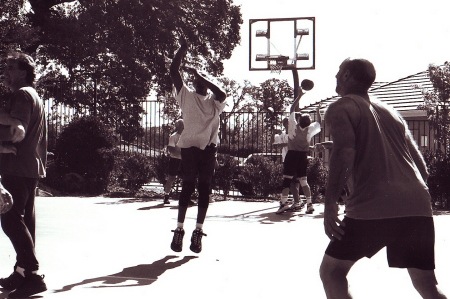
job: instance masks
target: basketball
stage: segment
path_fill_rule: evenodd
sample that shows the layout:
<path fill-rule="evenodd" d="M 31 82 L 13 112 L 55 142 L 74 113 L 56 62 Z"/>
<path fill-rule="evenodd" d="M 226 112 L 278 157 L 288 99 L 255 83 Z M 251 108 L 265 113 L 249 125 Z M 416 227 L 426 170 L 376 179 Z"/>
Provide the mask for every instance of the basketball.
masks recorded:
<path fill-rule="evenodd" d="M 304 79 L 301 83 L 301 85 L 302 89 L 307 91 L 311 90 L 314 86 L 314 82 L 310 80 L 306 79 Z"/>

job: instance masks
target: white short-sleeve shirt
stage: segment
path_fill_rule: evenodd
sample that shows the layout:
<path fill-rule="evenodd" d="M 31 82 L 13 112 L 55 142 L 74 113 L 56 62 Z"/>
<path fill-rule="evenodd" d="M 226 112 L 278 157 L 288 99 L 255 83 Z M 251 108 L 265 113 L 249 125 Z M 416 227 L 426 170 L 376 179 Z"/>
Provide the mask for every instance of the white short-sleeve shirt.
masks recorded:
<path fill-rule="evenodd" d="M 217 145 L 219 142 L 218 131 L 219 133 L 219 117 L 226 105 L 225 101 L 222 103 L 216 100 L 214 94 L 201 95 L 183 85 L 180 91 L 175 97 L 182 111 L 182 116 L 184 123 L 184 129 L 179 140 L 178 145 L 181 148 L 197 147 L 203 150 L 207 146 L 213 143 Z"/>

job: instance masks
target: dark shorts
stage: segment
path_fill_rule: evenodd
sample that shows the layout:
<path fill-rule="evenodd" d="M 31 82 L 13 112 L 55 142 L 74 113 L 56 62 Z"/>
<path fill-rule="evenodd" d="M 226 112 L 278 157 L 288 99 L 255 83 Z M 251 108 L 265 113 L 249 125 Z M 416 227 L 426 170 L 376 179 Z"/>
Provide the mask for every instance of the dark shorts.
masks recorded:
<path fill-rule="evenodd" d="M 289 150 L 286 155 L 283 166 L 284 166 L 283 171 L 283 175 L 296 177 L 298 178 L 305 177 L 307 174 L 308 159 L 307 158 L 307 152 L 295 151 Z"/>
<path fill-rule="evenodd" d="M 390 267 L 403 268 L 415 268 L 425 270 L 435 270 L 434 252 L 435 236 L 433 217 L 406 217 L 389 219 L 369 220 L 358 220 L 346 217 L 342 220 L 345 224 L 344 228 L 345 233 L 340 241 L 332 241 L 326 250 L 326 254 L 336 259 L 356 261 L 364 257 L 370 258 L 386 246 L 388 263 Z"/>
<path fill-rule="evenodd" d="M 181 171 L 181 159 L 174 158 L 170 157 L 169 160 L 169 165 L 168 174 L 171 176 L 175 176 L 180 175 Z"/>

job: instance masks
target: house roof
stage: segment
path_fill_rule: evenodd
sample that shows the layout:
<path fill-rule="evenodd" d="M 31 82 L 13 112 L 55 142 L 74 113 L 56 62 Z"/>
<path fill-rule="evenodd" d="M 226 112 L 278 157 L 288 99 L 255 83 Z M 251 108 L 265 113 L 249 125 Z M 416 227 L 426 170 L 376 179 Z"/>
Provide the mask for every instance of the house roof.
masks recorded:
<path fill-rule="evenodd" d="M 426 115 L 425 111 L 421 110 L 416 110 L 418 106 L 423 103 L 423 98 L 422 89 L 431 90 L 433 87 L 428 75 L 428 71 L 424 71 L 389 83 L 379 82 L 375 82 L 369 92 L 370 96 L 375 96 L 380 100 L 392 106 L 405 117 L 422 117 Z M 338 99 L 338 96 L 334 96 L 311 104 L 300 109 L 305 112 L 314 112 L 319 104 L 325 107 Z"/>

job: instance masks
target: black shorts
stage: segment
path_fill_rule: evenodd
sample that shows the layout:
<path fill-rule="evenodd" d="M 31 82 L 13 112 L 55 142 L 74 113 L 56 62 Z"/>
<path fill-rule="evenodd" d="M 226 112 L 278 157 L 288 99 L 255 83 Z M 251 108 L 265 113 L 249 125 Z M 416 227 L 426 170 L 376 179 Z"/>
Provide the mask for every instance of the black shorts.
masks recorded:
<path fill-rule="evenodd" d="M 296 177 L 298 178 L 305 177 L 307 174 L 308 159 L 307 158 L 307 152 L 305 152 L 289 150 L 286 155 L 283 166 L 284 166 L 283 171 L 283 175 L 288 176 Z"/>
<path fill-rule="evenodd" d="M 435 241 L 434 221 L 432 217 L 407 217 L 388 219 L 366 220 L 358 220 L 346 217 L 342 220 L 345 224 L 345 228 L 341 226 L 345 232 L 341 240 L 332 241 L 326 250 L 326 254 L 336 259 L 356 261 L 364 257 L 370 258 L 386 246 L 388 263 L 390 267 L 403 268 L 415 268 L 425 270 L 431 270 L 435 269 L 434 247 Z"/>
<path fill-rule="evenodd" d="M 181 171 L 181 159 L 174 158 L 170 157 L 169 160 L 169 165 L 168 174 L 171 176 L 175 176 L 180 175 Z"/>

